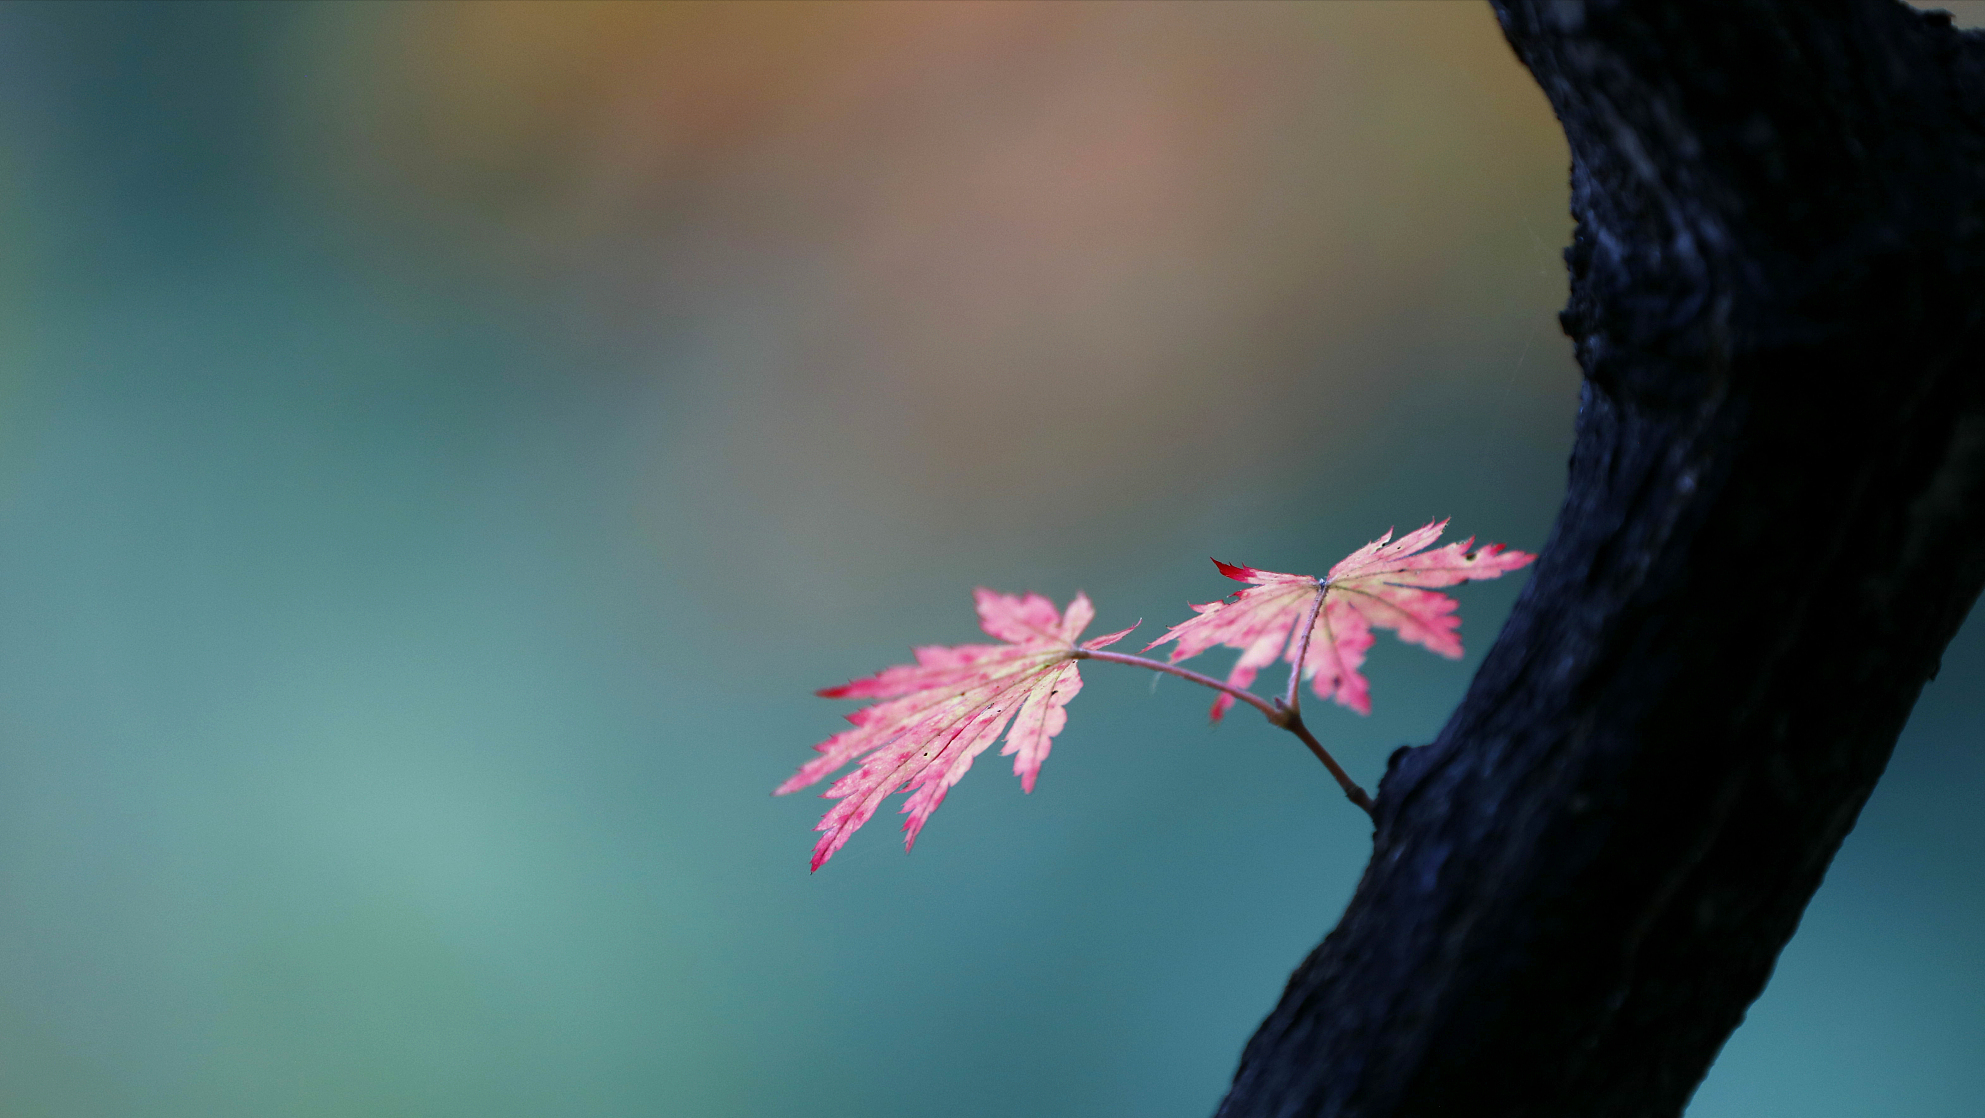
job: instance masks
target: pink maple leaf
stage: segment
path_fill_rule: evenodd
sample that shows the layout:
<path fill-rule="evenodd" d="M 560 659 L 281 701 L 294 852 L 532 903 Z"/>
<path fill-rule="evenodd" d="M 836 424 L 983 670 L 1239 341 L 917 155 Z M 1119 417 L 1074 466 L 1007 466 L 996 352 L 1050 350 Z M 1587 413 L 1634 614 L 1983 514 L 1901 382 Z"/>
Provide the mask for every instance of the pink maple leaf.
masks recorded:
<path fill-rule="evenodd" d="M 1012 723 L 1001 755 L 1015 755 L 1014 770 L 1030 793 L 1041 765 L 1066 721 L 1065 706 L 1082 687 L 1075 653 L 1113 645 L 1135 627 L 1075 644 L 1094 617 L 1093 604 L 1079 592 L 1063 615 L 1046 597 L 1004 595 L 979 587 L 974 597 L 983 631 L 1005 643 L 994 645 L 926 646 L 914 648 L 916 663 L 887 668 L 874 676 L 818 692 L 822 697 L 884 700 L 846 716 L 854 726 L 814 746 L 818 755 L 774 791 L 779 796 L 809 786 L 858 758 L 861 766 L 837 779 L 823 795 L 837 800 L 815 828 L 824 833 L 813 853 L 812 868 L 817 870 L 869 820 L 886 796 L 907 789 L 906 849 L 911 848 L 924 824 L 981 753 Z"/>
<path fill-rule="evenodd" d="M 1390 531 L 1333 566 L 1325 577 L 1270 572 L 1214 561 L 1223 575 L 1252 585 L 1229 599 L 1191 606 L 1199 615 L 1173 627 L 1145 650 L 1175 640 L 1171 662 L 1187 659 L 1218 645 L 1242 650 L 1226 682 L 1241 689 L 1251 686 L 1259 670 L 1281 659 L 1293 664 L 1304 642 L 1299 623 L 1310 615 L 1320 591 L 1323 595 L 1300 671 L 1320 699 L 1331 699 L 1362 714 L 1370 713 L 1369 683 L 1359 670 L 1373 641 L 1372 628 L 1393 629 L 1402 641 L 1419 645 L 1451 659 L 1462 656 L 1456 600 L 1427 588 L 1450 586 L 1464 581 L 1494 578 L 1532 562 L 1535 555 L 1493 544 L 1472 551 L 1473 538 L 1425 552 L 1448 524 L 1443 519 L 1394 540 Z M 1235 703 L 1232 695 L 1222 694 L 1211 709 L 1216 721 Z"/>

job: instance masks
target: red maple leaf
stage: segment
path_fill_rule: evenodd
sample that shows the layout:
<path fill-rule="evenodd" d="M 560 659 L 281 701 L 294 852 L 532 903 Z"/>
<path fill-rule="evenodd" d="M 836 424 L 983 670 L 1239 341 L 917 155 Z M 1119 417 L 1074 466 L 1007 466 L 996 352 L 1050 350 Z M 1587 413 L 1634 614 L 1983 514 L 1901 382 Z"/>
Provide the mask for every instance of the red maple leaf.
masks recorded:
<path fill-rule="evenodd" d="M 974 597 L 983 630 L 1005 644 L 916 647 L 916 664 L 893 666 L 867 678 L 817 692 L 825 698 L 885 699 L 846 716 L 854 726 L 814 746 L 820 754 L 774 791 L 779 796 L 806 787 L 859 758 L 862 766 L 838 778 L 823 795 L 838 800 L 815 828 L 824 833 L 812 854 L 815 871 L 870 819 L 886 796 L 908 789 L 905 849 L 912 847 L 923 825 L 980 754 L 1012 723 L 1001 755 L 1016 755 L 1014 770 L 1029 793 L 1054 738 L 1066 724 L 1065 704 L 1081 689 L 1076 640 L 1094 617 L 1094 607 L 1080 592 L 1064 614 L 1038 593 L 1012 597 L 979 587 Z M 1081 643 L 1080 650 L 1102 649 L 1127 635 L 1132 628 Z"/>
<path fill-rule="evenodd" d="M 1176 640 L 1170 659 L 1176 663 L 1220 644 L 1243 651 L 1226 681 L 1237 688 L 1249 687 L 1260 670 L 1280 658 L 1293 664 L 1303 641 L 1298 622 L 1309 616 L 1320 592 L 1325 596 L 1309 640 L 1301 671 L 1319 698 L 1331 699 L 1362 714 L 1370 713 L 1369 684 L 1359 670 L 1373 641 L 1372 628 L 1394 629 L 1401 640 L 1454 659 L 1462 656 L 1456 600 L 1429 588 L 1494 577 L 1529 564 L 1536 556 L 1494 544 L 1472 551 L 1473 538 L 1426 552 L 1447 524 L 1435 521 L 1394 541 L 1391 531 L 1337 563 L 1325 577 L 1276 573 L 1214 561 L 1224 576 L 1253 585 L 1229 599 L 1191 606 L 1199 615 L 1176 626 L 1145 649 Z M 1216 721 L 1235 703 L 1223 693 L 1211 708 Z"/>

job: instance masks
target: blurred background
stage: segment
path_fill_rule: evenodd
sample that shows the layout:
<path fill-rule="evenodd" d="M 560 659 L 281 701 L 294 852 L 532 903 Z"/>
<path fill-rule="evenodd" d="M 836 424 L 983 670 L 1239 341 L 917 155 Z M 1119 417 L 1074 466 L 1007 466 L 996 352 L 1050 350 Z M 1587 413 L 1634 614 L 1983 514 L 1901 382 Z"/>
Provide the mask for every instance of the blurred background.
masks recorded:
<path fill-rule="evenodd" d="M 767 795 L 849 709 L 809 692 L 902 660 L 909 644 L 974 640 L 971 586 L 1095 597 L 1100 633 L 1144 618 L 1152 634 L 1228 588 L 1205 558 L 1315 571 L 1387 528 L 1451 515 L 1459 532 L 1536 548 L 1559 500 L 1578 379 L 1561 334 L 1566 152 L 1548 109 L 1480 4 L 567 4 L 10 4 L 0 8 L 0 1112 L 10 1116 L 1206 1116 L 1291 969 L 1337 917 L 1369 850 L 1361 821 L 1302 748 L 1246 716 L 1209 730 L 1203 693 L 1095 667 L 1032 796 L 988 753 L 905 857 L 888 810 L 816 876 L 806 872 L 821 800 Z M 1972 1115 L 1985 1087 L 1984 629 L 1961 633 L 1772 983 L 1698 1095 L 1691 1118 Z M 1392 748 L 1435 735 L 1522 578 L 1462 590 L 1470 658 L 1456 665 L 1385 639 L 1371 657 L 1375 714 L 1321 713 L 1317 731 L 1368 785 Z"/>

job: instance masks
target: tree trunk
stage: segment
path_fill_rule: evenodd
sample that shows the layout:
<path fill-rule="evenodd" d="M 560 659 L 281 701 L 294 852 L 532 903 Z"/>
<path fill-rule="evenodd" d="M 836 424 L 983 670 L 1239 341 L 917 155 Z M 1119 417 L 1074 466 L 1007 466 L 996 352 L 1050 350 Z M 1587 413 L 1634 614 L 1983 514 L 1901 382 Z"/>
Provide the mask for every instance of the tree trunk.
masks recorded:
<path fill-rule="evenodd" d="M 1891 0 L 1496 1 L 1505 34 L 1547 94 L 1570 140 L 1575 233 L 1565 325 L 1586 378 L 1565 503 L 1530 581 L 1460 707 L 1433 744 L 1396 753 L 1379 792 L 1374 856 L 1340 924 L 1304 962 L 1246 1050 L 1221 1116 L 1673 1118 L 1756 996 L 1882 770 L 1913 703 L 1985 582 L 1985 38 Z"/>

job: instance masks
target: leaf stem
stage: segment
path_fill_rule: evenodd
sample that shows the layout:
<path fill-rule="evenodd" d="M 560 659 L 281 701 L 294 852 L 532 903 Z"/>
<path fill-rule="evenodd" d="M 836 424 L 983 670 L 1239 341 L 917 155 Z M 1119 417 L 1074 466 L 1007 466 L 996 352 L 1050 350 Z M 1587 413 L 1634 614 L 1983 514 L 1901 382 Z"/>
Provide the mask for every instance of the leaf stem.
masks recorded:
<path fill-rule="evenodd" d="M 1128 654 L 1103 651 L 1077 649 L 1074 655 L 1074 659 L 1091 659 L 1146 668 L 1154 671 L 1173 675 L 1227 694 L 1258 709 L 1272 722 L 1281 725 L 1282 715 L 1273 704 L 1248 691 L 1233 686 L 1223 681 L 1165 662 Z"/>
<path fill-rule="evenodd" d="M 1073 659 L 1091 659 L 1134 666 L 1176 676 L 1226 694 L 1259 710 L 1269 722 L 1296 735 L 1324 765 L 1350 801 L 1375 818 L 1375 805 L 1371 798 L 1344 770 L 1306 727 L 1295 705 L 1278 701 L 1272 702 L 1220 680 L 1165 662 L 1128 654 L 1096 650 L 1076 649 Z M 1312 625 L 1317 611 L 1313 607 L 1311 617 Z M 1321 591 L 1317 603 L 1323 601 Z M 1305 651 L 1308 642 L 1302 641 Z"/>
<path fill-rule="evenodd" d="M 1304 621 L 1293 660 L 1283 705 L 1291 712 L 1291 717 L 1300 717 L 1300 686 L 1305 658 L 1317 620 L 1328 592 L 1327 584 L 1319 579 L 1317 596 Z"/>

